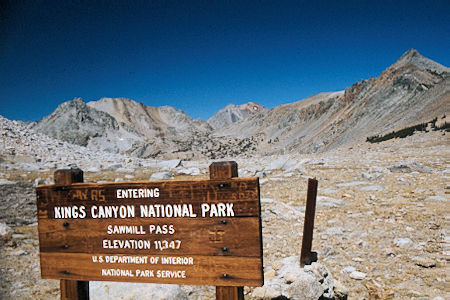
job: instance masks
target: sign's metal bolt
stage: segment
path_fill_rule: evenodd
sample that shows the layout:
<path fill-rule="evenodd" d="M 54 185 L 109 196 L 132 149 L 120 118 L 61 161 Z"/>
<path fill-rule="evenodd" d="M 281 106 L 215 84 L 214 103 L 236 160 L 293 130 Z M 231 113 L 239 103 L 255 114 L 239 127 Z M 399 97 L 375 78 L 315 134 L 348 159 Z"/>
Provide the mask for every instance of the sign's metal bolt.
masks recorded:
<path fill-rule="evenodd" d="M 223 183 L 221 184 L 219 184 L 219 188 L 224 188 L 225 186 Z"/>
<path fill-rule="evenodd" d="M 64 227 L 68 227 L 69 225 L 69 223 L 68 222 L 64 222 L 63 225 Z"/>
<path fill-rule="evenodd" d="M 228 278 L 228 273 L 227 275 L 226 273 L 222 275 L 222 278 Z"/>
<path fill-rule="evenodd" d="M 222 247 L 222 251 L 227 252 L 228 250 L 228 248 L 226 247 Z"/>
<path fill-rule="evenodd" d="M 65 249 L 68 249 L 69 247 L 69 245 L 63 245 L 64 250 Z"/>
<path fill-rule="evenodd" d="M 228 224 L 227 223 L 227 220 L 221 220 L 220 223 L 224 225 Z"/>

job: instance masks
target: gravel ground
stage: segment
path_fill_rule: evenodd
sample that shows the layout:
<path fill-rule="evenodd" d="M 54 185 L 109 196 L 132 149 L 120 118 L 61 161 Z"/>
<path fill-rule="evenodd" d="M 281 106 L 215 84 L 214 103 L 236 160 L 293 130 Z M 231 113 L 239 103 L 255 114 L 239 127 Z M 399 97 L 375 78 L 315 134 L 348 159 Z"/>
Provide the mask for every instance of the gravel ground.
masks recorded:
<path fill-rule="evenodd" d="M 278 170 L 271 171 L 261 176 L 261 186 L 264 256 L 264 265 L 275 267 L 283 257 L 299 255 L 305 203 L 307 178 L 315 177 L 320 181 L 316 213 L 313 250 L 318 252 L 319 262 L 327 266 L 335 278 L 349 289 L 349 299 L 450 299 L 450 293 L 446 291 L 448 268 L 447 262 L 450 253 L 449 236 L 449 170 L 450 152 L 448 135 L 437 133 L 419 134 L 400 140 L 389 141 L 373 145 L 369 144 L 324 154 L 295 156 L 296 160 L 304 160 L 303 170 L 288 171 Z M 59 282 L 55 280 L 40 280 L 34 188 L 31 183 L 0 184 L 0 223 L 6 223 L 13 231 L 3 236 L 0 242 L 0 299 L 57 299 L 59 294 Z M 190 299 L 214 299 L 214 287 L 185 287 Z M 251 167 L 248 163 L 240 163 L 241 174 Z M 275 158 L 260 158 L 261 166 L 271 162 Z"/>

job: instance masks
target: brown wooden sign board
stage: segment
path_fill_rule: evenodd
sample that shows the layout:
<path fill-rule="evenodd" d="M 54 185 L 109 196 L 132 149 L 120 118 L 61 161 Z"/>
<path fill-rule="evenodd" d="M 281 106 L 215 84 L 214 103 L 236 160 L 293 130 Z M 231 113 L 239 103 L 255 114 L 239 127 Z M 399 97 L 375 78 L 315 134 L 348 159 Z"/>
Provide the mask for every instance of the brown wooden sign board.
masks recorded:
<path fill-rule="evenodd" d="M 225 179 L 180 181 L 176 180 L 160 181 L 109 183 L 76 183 L 69 185 L 42 185 L 37 187 L 38 222 L 42 277 L 48 279 L 61 279 L 91 281 L 114 281 L 229 286 L 263 286 L 261 221 L 259 194 L 259 183 L 257 178 L 231 178 Z"/>

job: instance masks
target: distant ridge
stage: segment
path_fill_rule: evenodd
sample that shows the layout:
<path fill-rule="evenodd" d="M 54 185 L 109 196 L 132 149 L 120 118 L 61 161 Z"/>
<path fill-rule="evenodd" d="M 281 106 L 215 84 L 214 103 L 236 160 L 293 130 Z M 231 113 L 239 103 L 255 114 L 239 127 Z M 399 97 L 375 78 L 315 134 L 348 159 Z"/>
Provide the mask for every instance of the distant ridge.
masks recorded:
<path fill-rule="evenodd" d="M 104 98 L 86 103 L 79 98 L 63 103 L 50 115 L 32 125 L 35 130 L 65 141 L 83 146 L 141 157 L 188 158 L 200 157 L 219 158 L 240 155 L 285 153 L 296 152 L 309 153 L 320 152 L 366 141 L 367 137 L 381 135 L 436 118 L 450 113 L 450 69 L 423 56 L 414 49 L 410 49 L 377 77 L 355 83 L 344 91 L 321 93 L 296 102 L 279 106 L 269 110 L 254 102 L 240 105 L 230 104 L 220 110 L 207 121 L 194 120 L 181 111 L 169 106 L 152 107 L 124 98 Z"/>
<path fill-rule="evenodd" d="M 330 150 L 350 143 L 364 142 L 368 136 L 379 135 L 421 122 L 425 122 L 449 112 L 450 106 L 450 69 L 422 56 L 415 49 L 410 49 L 395 63 L 384 71 L 378 78 L 372 78 L 358 82 L 339 93 L 323 93 L 309 97 L 297 102 L 277 107 L 229 126 L 222 134 L 237 136 L 242 138 L 257 135 L 261 137 L 261 141 L 258 146 L 258 152 L 267 154 L 289 152 L 293 151 L 311 153 Z"/>

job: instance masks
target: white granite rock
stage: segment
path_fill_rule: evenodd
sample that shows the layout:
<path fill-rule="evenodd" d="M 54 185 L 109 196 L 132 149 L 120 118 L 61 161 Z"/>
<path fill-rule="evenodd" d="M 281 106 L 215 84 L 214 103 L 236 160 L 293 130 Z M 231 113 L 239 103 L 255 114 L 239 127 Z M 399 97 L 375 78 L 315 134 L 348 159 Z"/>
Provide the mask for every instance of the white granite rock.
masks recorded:
<path fill-rule="evenodd" d="M 411 248 L 414 244 L 412 240 L 408 238 L 397 238 L 394 240 L 394 244 L 398 247 L 403 248 Z"/>
<path fill-rule="evenodd" d="M 195 167 L 190 167 L 192 168 L 184 168 L 177 170 L 177 173 L 183 175 L 192 175 L 190 176 L 200 175 L 201 173 L 200 169 Z"/>
<path fill-rule="evenodd" d="M 184 291 L 177 285 L 172 285 L 132 283 L 112 282 L 94 282 L 89 283 L 89 291 L 91 299 L 106 300 L 112 299 L 125 300 L 165 300 L 174 299 L 187 300 L 188 298 Z"/>
<path fill-rule="evenodd" d="M 357 270 L 356 269 L 356 268 L 352 266 L 348 266 L 346 267 L 340 271 L 342 272 L 340 273 L 351 273 Z"/>
<path fill-rule="evenodd" d="M 384 191 L 384 188 L 378 185 L 371 185 L 369 186 L 365 186 L 360 188 L 361 191 Z"/>
<path fill-rule="evenodd" d="M 346 204 L 345 200 L 333 198 L 325 196 L 318 196 L 316 202 L 318 206 L 332 207 L 336 207 L 341 206 Z"/>
<path fill-rule="evenodd" d="M 425 201 L 432 201 L 447 202 L 449 201 L 449 199 L 445 197 L 441 196 L 430 196 L 425 199 Z"/>
<path fill-rule="evenodd" d="M 17 182 L 7 180 L 7 179 L 0 178 L 0 185 L 14 184 Z"/>
<path fill-rule="evenodd" d="M 156 166 L 158 168 L 160 168 L 164 170 L 171 170 L 181 166 L 182 165 L 182 161 L 178 159 L 175 159 L 171 160 L 165 160 L 157 161 Z"/>
<path fill-rule="evenodd" d="M 96 166 L 93 166 L 86 168 L 86 171 L 89 172 L 96 173 L 100 172 L 100 168 Z"/>
<path fill-rule="evenodd" d="M 275 202 L 275 200 L 271 198 L 261 198 L 260 201 L 262 203 L 271 203 Z"/>
<path fill-rule="evenodd" d="M 7 234 L 12 232 L 12 229 L 7 225 L 5 224 L 7 223 L 0 223 L 0 236 L 3 236 Z"/>
<path fill-rule="evenodd" d="M 299 264 L 299 258 L 296 256 L 291 256 L 280 261 L 280 266 L 277 272 L 270 273 L 277 276 L 268 276 L 265 280 L 265 286 L 254 289 L 250 295 L 250 299 L 305 299 L 316 300 L 322 297 L 325 299 L 335 299 L 334 286 L 334 280 L 326 267 L 321 264 L 315 262 L 302 269 Z"/>
<path fill-rule="evenodd" d="M 171 179 L 174 177 L 168 172 L 156 172 L 151 175 L 149 180 L 164 180 Z"/>
<path fill-rule="evenodd" d="M 357 271 L 354 271 L 349 274 L 350 278 L 357 280 L 361 280 L 365 279 L 367 275 L 365 273 Z"/>

